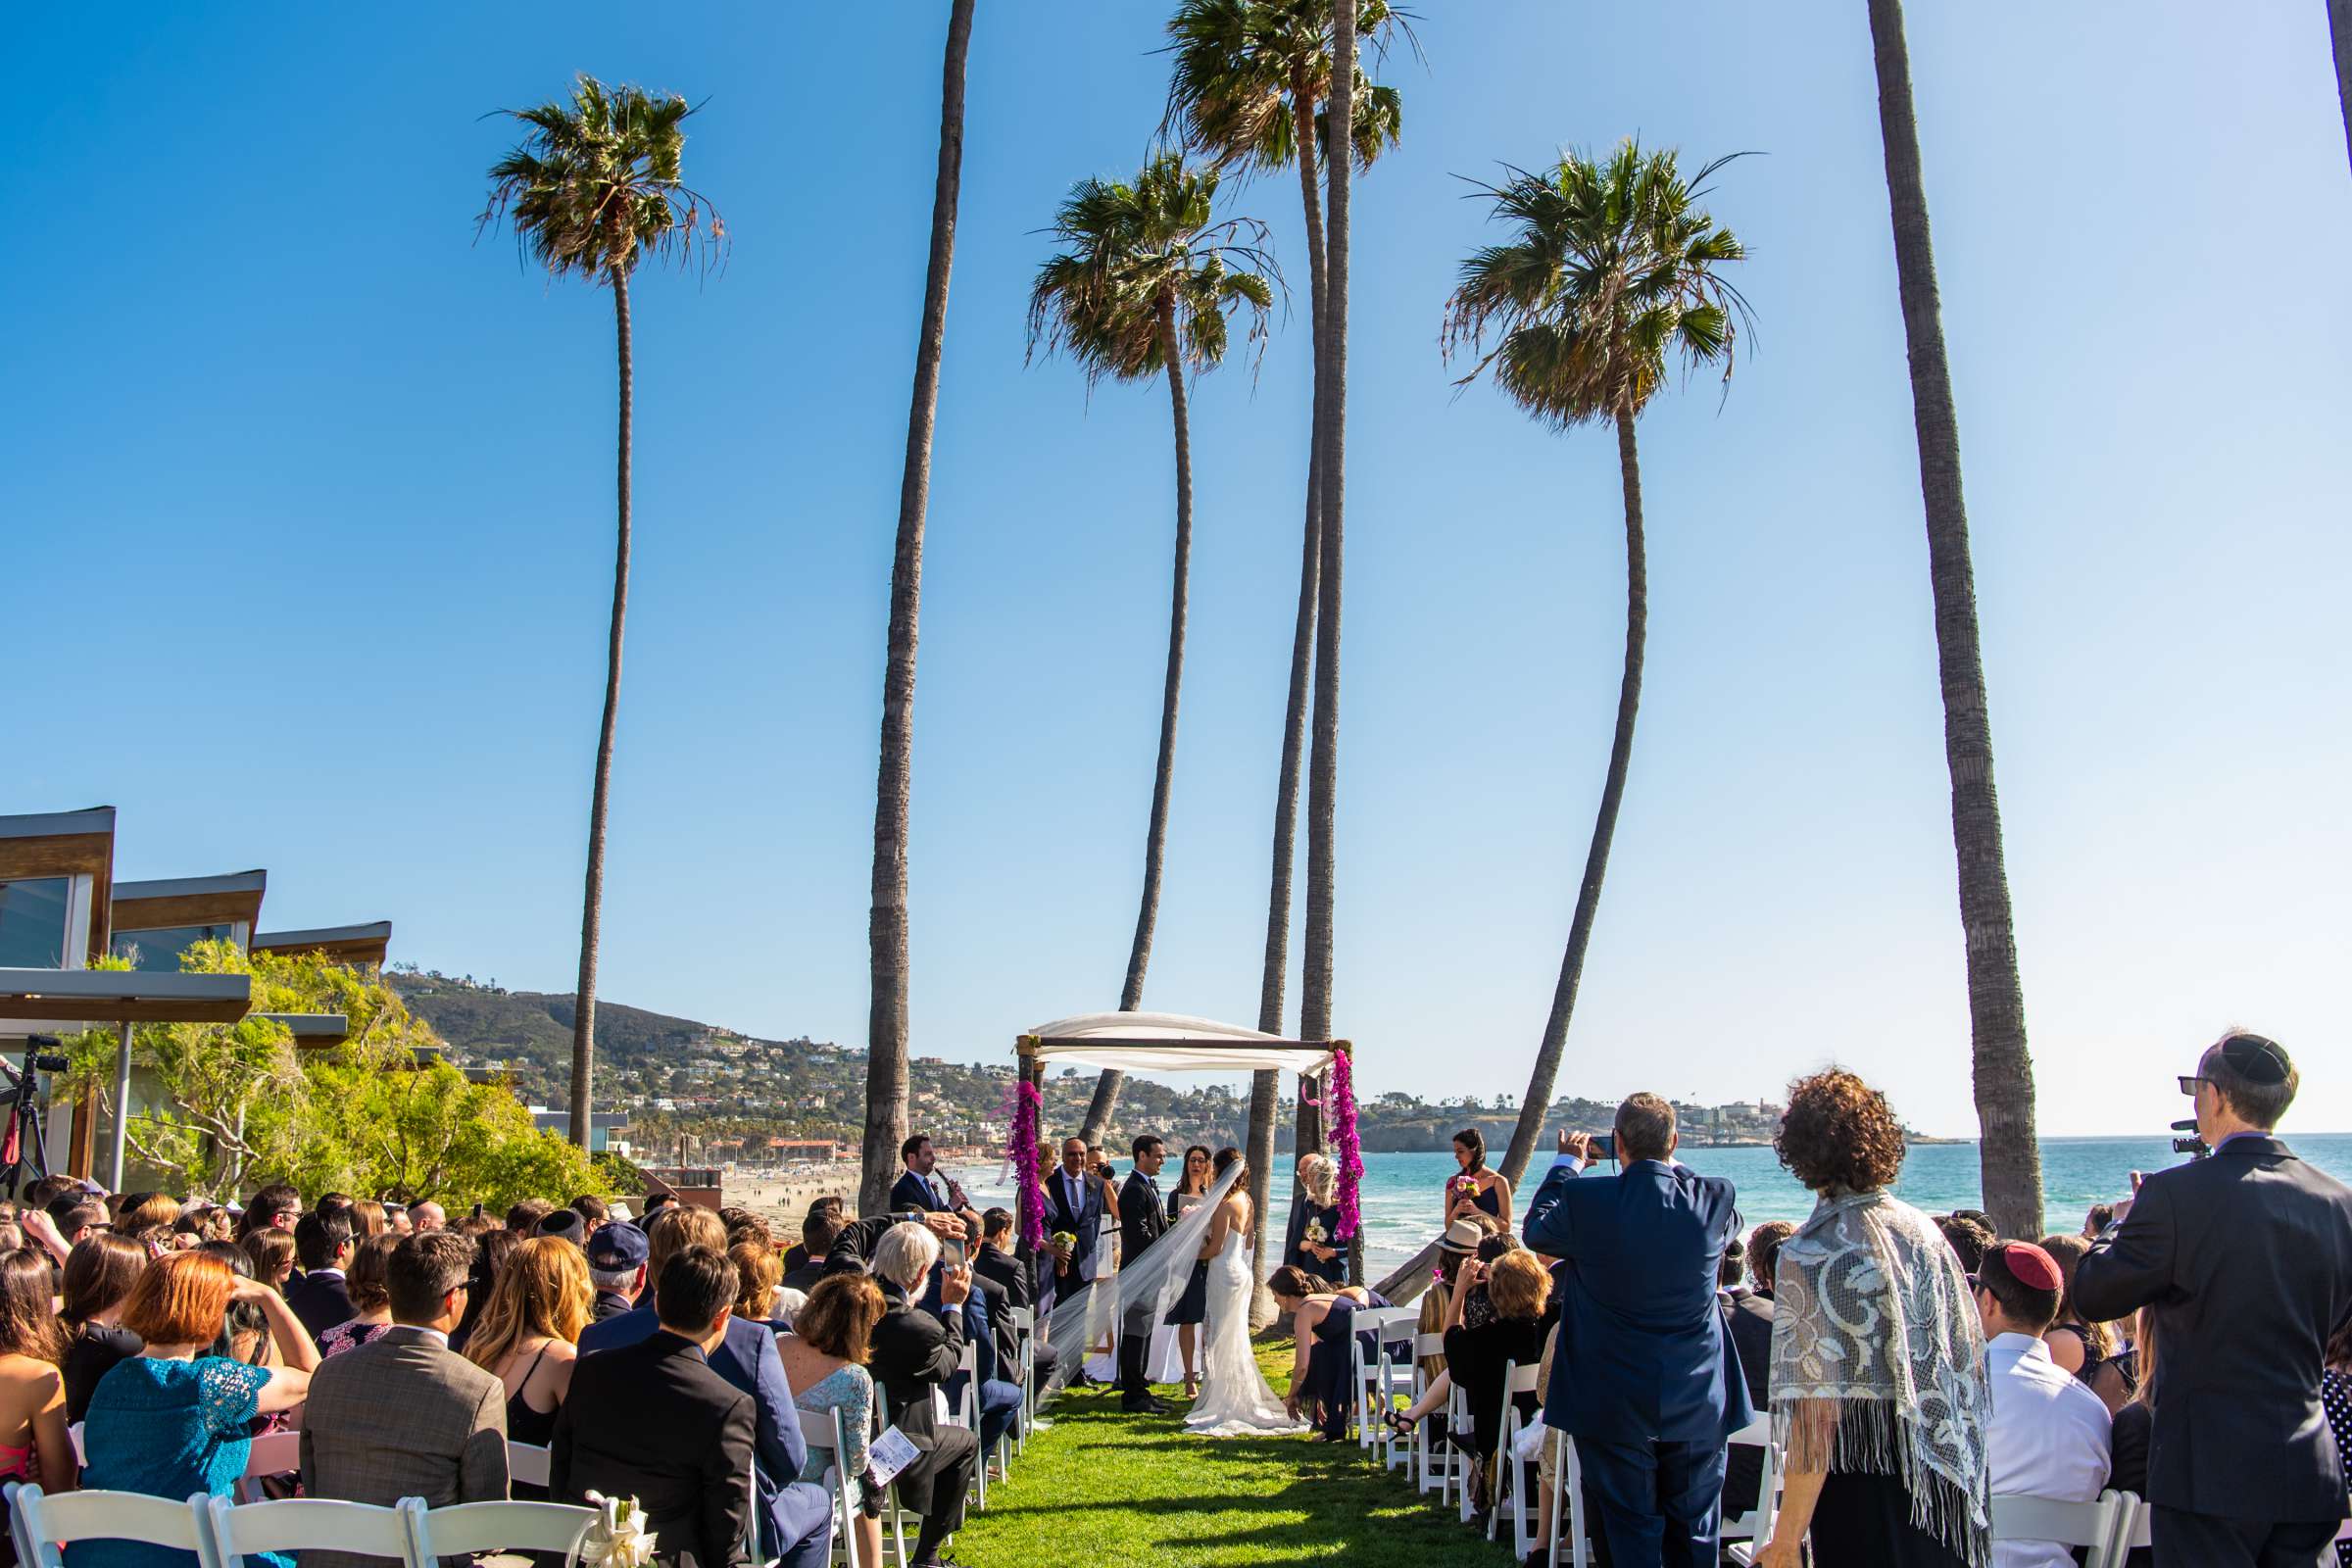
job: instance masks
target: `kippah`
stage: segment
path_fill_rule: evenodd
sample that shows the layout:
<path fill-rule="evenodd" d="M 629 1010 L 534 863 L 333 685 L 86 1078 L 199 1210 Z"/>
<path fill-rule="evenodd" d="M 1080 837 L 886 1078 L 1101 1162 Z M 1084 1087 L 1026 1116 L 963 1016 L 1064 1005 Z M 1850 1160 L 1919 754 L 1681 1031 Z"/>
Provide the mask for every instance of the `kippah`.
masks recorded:
<path fill-rule="evenodd" d="M 2291 1068 L 2286 1052 L 2275 1042 L 2259 1035 L 2239 1034 L 2227 1039 L 2222 1046 L 2222 1056 L 2233 1072 L 2250 1083 L 2269 1086 L 2284 1083 Z"/>
<path fill-rule="evenodd" d="M 2010 1273 L 2022 1284 L 2035 1291 L 2060 1291 L 2063 1286 L 2063 1277 L 2057 1264 L 2048 1252 L 2035 1243 L 2012 1242 L 1995 1249 L 1986 1258 L 1997 1256 Z"/>

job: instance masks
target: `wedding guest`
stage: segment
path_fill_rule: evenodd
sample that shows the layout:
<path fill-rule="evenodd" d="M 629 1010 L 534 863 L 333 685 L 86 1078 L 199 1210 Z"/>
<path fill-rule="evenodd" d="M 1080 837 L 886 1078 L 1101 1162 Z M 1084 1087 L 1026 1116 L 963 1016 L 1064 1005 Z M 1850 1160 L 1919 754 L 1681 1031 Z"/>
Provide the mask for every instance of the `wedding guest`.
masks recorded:
<path fill-rule="evenodd" d="M 906 1140 L 900 1149 L 904 1168 L 889 1197 L 892 1209 L 959 1212 L 969 1207 L 956 1182 L 937 1170 L 938 1156 L 928 1136 L 916 1135 Z"/>
<path fill-rule="evenodd" d="M 825 1277 L 827 1256 L 843 1224 L 839 1207 L 821 1200 L 811 1206 L 802 1222 L 801 1241 L 784 1253 L 780 1285 L 811 1294 L 817 1283 Z"/>
<path fill-rule="evenodd" d="M 120 1234 L 132 1235 L 157 1227 L 171 1228 L 181 1216 L 181 1203 L 168 1194 L 143 1193 L 124 1196 L 122 1208 L 114 1216 L 114 1227 Z"/>
<path fill-rule="evenodd" d="M 67 1336 L 62 1367 L 67 1422 L 82 1421 L 97 1384 L 116 1364 L 141 1352 L 139 1337 L 121 1327 L 121 1315 L 149 1260 L 143 1249 L 125 1239 L 104 1234 L 92 1237 L 71 1250 L 63 1275 L 62 1326 Z"/>
<path fill-rule="evenodd" d="M 1549 1327 L 1546 1311 L 1553 1281 L 1539 1258 L 1525 1248 L 1514 1248 L 1489 1263 L 1471 1260 L 1459 1271 L 1444 1330 L 1446 1368 L 1414 1402 L 1387 1417 L 1399 1436 L 1409 1435 L 1418 1423 L 1444 1412 L 1458 1386 L 1473 1421 L 1470 1431 L 1448 1431 L 1447 1442 L 1477 1460 L 1471 1477 L 1473 1509 L 1483 1516 L 1492 1498 L 1490 1464 L 1499 1448 L 1503 1418 L 1502 1381 L 1507 1366 L 1536 1366 L 1543 1357 Z M 1466 1326 L 1461 1319 L 1472 1290 L 1484 1287 L 1494 1311 L 1482 1326 Z M 1513 1398 L 1522 1415 L 1532 1421 L 1538 1413 L 1538 1396 L 1533 1393 Z"/>
<path fill-rule="evenodd" d="M 2321 1383 L 2322 1406 L 2339 1454 L 2352 1451 L 2352 1321 L 2336 1328 L 2327 1348 Z M 2336 1551 L 2339 1568 L 2352 1563 L 2352 1542 L 2339 1536 Z"/>
<path fill-rule="evenodd" d="M 414 1231 L 419 1234 L 446 1228 L 447 1224 L 446 1212 L 440 1203 L 428 1200 L 409 1205 L 409 1213 Z"/>
<path fill-rule="evenodd" d="M 93 1234 L 107 1233 L 112 1228 L 107 1209 L 101 1203 L 67 1198 L 52 1203 L 47 1213 L 59 1243 L 66 1250 Z"/>
<path fill-rule="evenodd" d="M 590 1322 L 593 1298 L 586 1263 L 579 1250 L 556 1238 L 542 1237 L 520 1244 L 510 1256 L 466 1347 L 466 1359 L 500 1380 L 508 1442 L 548 1446 L 574 1374 L 579 1337 Z"/>
<path fill-rule="evenodd" d="M 2021 1494 L 2073 1502 L 2094 1502 L 2107 1484 L 2112 1427 L 2106 1407 L 2089 1389 L 2054 1361 L 2046 1336 L 2058 1313 L 2064 1283 L 2057 1261 L 2034 1243 L 1996 1243 L 1980 1264 L 1975 1295 L 1984 1334 L 1992 1412 L 1985 1440 L 1992 1494 Z M 2072 1568 L 2074 1559 L 2068 1546 L 2046 1540 L 2005 1539 L 1993 1543 L 1993 1568 Z"/>
<path fill-rule="evenodd" d="M 143 1350 L 105 1374 L 93 1395 L 83 1423 L 84 1484 L 93 1489 L 141 1493 L 178 1502 L 198 1494 L 226 1497 L 246 1468 L 254 1418 L 290 1409 L 305 1401 L 318 1361 L 315 1346 L 281 1296 L 257 1280 L 242 1280 L 221 1260 L 198 1250 L 156 1260 L 143 1272 L 122 1311 L 122 1326 L 142 1339 Z M 211 1354 L 223 1332 L 231 1299 L 253 1303 L 263 1312 L 287 1364 L 271 1369 Z M 68 1548 L 69 1568 L 197 1568 L 197 1554 L 122 1542 L 84 1541 Z M 248 1553 L 250 1568 L 293 1568 L 282 1555 Z"/>
<path fill-rule="evenodd" d="M 2135 1315 L 2133 1335 L 2139 1378 L 2132 1395 L 2112 1418 L 2110 1440 L 2109 1489 L 2147 1498 L 2149 1449 L 2152 1436 L 2154 1384 L 2159 1347 L 2153 1307 L 2142 1307 Z M 2153 1549 L 2149 1546 L 2134 1546 L 2127 1557 L 2127 1568 L 2153 1568 Z M 2339 1452 L 2347 1435 L 2338 1430 Z"/>
<path fill-rule="evenodd" d="M 1782 1245 L 1797 1230 L 1793 1222 L 1783 1220 L 1762 1223 L 1749 1232 L 1746 1247 L 1751 1279 L 1756 1295 L 1767 1300 L 1774 1299 L 1777 1257 Z"/>
<path fill-rule="evenodd" d="M 368 1199 L 351 1200 L 346 1211 L 351 1224 L 356 1244 L 385 1233 L 390 1229 L 385 1206 L 380 1200 Z"/>
<path fill-rule="evenodd" d="M 403 1239 L 388 1232 L 369 1237 L 355 1250 L 345 1280 L 355 1316 L 317 1337 L 322 1360 L 372 1342 L 386 1331 L 393 1322 L 387 1279 L 387 1260 Z"/>
<path fill-rule="evenodd" d="M 1477 1213 L 1485 1213 L 1506 1229 L 1511 1225 L 1513 1193 L 1509 1182 L 1486 1165 L 1486 1150 L 1483 1135 L 1475 1126 L 1463 1129 L 1452 1139 L 1452 1151 L 1459 1169 L 1446 1182 L 1443 1223 Z"/>
<path fill-rule="evenodd" d="M 1163 1321 L 1175 1329 L 1183 1369 L 1183 1389 L 1186 1398 L 1198 1397 L 1200 1390 L 1198 1363 L 1199 1327 L 1205 1319 L 1209 1262 L 1203 1258 L 1196 1259 L 1186 1285 Z M 1190 1207 L 1205 1200 L 1210 1190 L 1212 1153 L 1205 1146 L 1194 1145 L 1186 1149 L 1181 1173 L 1166 1201 L 1166 1219 L 1172 1227 Z"/>
<path fill-rule="evenodd" d="M 1928 1216 L 1886 1195 L 1906 1152 L 1902 1124 L 1884 1096 L 1850 1072 L 1833 1068 L 1792 1084 L 1775 1145 L 1782 1162 L 1818 1200 L 1814 1213 L 1780 1249 L 1775 1265 L 1775 1356 L 1771 1374 L 1775 1437 L 1786 1448 L 1782 1503 L 1771 1538 L 1755 1553 L 1760 1568 L 1796 1568 L 1809 1530 L 1815 1568 L 1963 1568 L 1989 1558 L 1989 1468 L 1983 1438 L 1990 1417 L 1982 1323 L 1957 1256 Z"/>
<path fill-rule="evenodd" d="M 971 1257 L 975 1274 L 1011 1308 L 1037 1309 L 1037 1300 L 1031 1267 L 1013 1251 L 1016 1218 L 1010 1210 L 994 1206 L 982 1213 L 983 1245 Z M 1042 1331 L 1031 1335 L 1029 1352 L 1035 1373 L 1036 1404 L 1041 1407 L 1065 1386 L 1077 1359 L 1045 1343 Z M 1002 1365 L 1017 1367 L 1017 1358 L 999 1357 Z"/>
<path fill-rule="evenodd" d="M 485 1218 L 481 1224 L 463 1222 L 454 1231 L 474 1244 L 464 1314 L 451 1336 L 451 1349 L 462 1354 L 466 1348 L 479 1317 L 495 1294 L 496 1284 L 514 1249 L 525 1239 L 504 1224 Z"/>
<path fill-rule="evenodd" d="M 77 1469 L 69 1433 L 66 1388 L 60 1365 L 67 1340 L 51 1310 L 51 1268 L 47 1255 L 21 1248 L 0 1258 L 0 1480 L 40 1484 L 44 1490 L 73 1491 Z"/>
<path fill-rule="evenodd" d="M 649 1254 L 646 1234 L 631 1223 L 613 1222 L 602 1226 L 590 1237 L 584 1251 L 595 1293 L 591 1320 L 599 1323 L 622 1316 L 635 1308 L 644 1290 Z"/>
<path fill-rule="evenodd" d="M 279 1183 L 263 1187 L 248 1199 L 244 1213 L 240 1217 L 240 1241 L 254 1232 L 267 1229 L 277 1229 L 290 1234 L 302 1213 L 302 1201 L 299 1192 L 290 1185 Z"/>
<path fill-rule="evenodd" d="M 2352 1190 L 2301 1161 L 2273 1131 L 2295 1098 L 2300 1075 L 2282 1047 L 2261 1036 L 2234 1030 L 2205 1051 L 2194 1073 L 2180 1077 L 2210 1156 L 2144 1176 L 2134 1197 L 2115 1202 L 2115 1218 L 2076 1266 L 2075 1299 L 2086 1320 L 2110 1320 L 2151 1304 L 2164 1341 L 2167 1382 L 2154 1406 L 2149 1481 L 2155 1562 L 2162 1568 L 2310 1560 L 2322 1552 L 2342 1521 L 2346 1496 L 2343 1460 L 2327 1432 L 2319 1394 L 2327 1340 L 2352 1313 Z"/>
<path fill-rule="evenodd" d="M 302 1424 L 301 1474 L 306 1495 L 389 1507 L 413 1496 L 433 1507 L 506 1498 L 509 1479 L 504 1396 L 500 1381 L 448 1348 L 448 1338 L 465 1311 L 474 1246 L 463 1237 L 438 1232 L 402 1240 L 388 1259 L 386 1280 L 394 1327 L 384 1334 L 324 1363 L 314 1378 Z M 311 1548 L 302 1553 L 302 1568 L 378 1568 L 371 1556 Z"/>
<path fill-rule="evenodd" d="M 288 1290 L 296 1258 L 296 1248 L 290 1230 L 273 1226 L 266 1226 L 249 1230 L 239 1244 L 250 1260 L 253 1277 L 282 1295 Z"/>
<path fill-rule="evenodd" d="M 1363 1287 L 1323 1290 L 1320 1279 L 1291 1265 L 1278 1268 L 1268 1282 L 1278 1312 L 1291 1318 L 1295 1350 L 1290 1390 L 1284 1403 L 1294 1417 L 1305 1412 L 1314 1418 L 1321 1441 L 1344 1442 L 1351 1405 L 1353 1314 L 1358 1307 L 1386 1307 L 1388 1300 Z"/>
<path fill-rule="evenodd" d="M 1115 1199 L 1089 1163 L 1089 1148 L 1082 1139 L 1072 1137 L 1061 1145 L 1061 1166 L 1046 1178 L 1046 1222 L 1052 1265 L 1047 1281 L 1041 1283 L 1042 1306 L 1069 1300 L 1085 1290 L 1096 1276 L 1098 1241 L 1105 1212 L 1115 1212 Z"/>
<path fill-rule="evenodd" d="M 1300 1159 L 1296 1169 L 1302 1197 L 1294 1205 L 1288 1228 L 1283 1262 L 1319 1278 L 1327 1289 L 1348 1283 L 1348 1251 L 1338 1241 L 1337 1165 L 1325 1155 L 1311 1152 Z"/>
<path fill-rule="evenodd" d="M 577 1211 L 568 1207 L 553 1208 L 539 1220 L 533 1236 L 562 1241 L 576 1248 L 583 1247 L 587 1236 L 586 1220 Z"/>
<path fill-rule="evenodd" d="M 829 1464 L 839 1469 L 858 1538 L 857 1562 L 883 1563 L 879 1516 L 882 1489 L 868 1485 L 866 1446 L 874 1409 L 874 1384 L 866 1366 L 871 1357 L 871 1337 L 886 1308 L 883 1291 L 869 1276 L 844 1275 L 821 1281 L 794 1319 L 793 1332 L 777 1344 L 802 1415 L 808 1436 L 811 1467 L 820 1471 Z M 829 1415 L 840 1412 L 843 1452 L 832 1452 Z"/>
<path fill-rule="evenodd" d="M 604 1199 L 590 1194 L 584 1194 L 573 1199 L 568 1206 L 581 1216 L 588 1236 L 592 1236 L 612 1219 L 611 1208 Z"/>
<path fill-rule="evenodd" d="M 1997 1240 L 1991 1228 L 1970 1215 L 1952 1213 L 1936 1217 L 1935 1224 L 1959 1260 L 1965 1274 L 1974 1275 L 1981 1265 L 1985 1252 Z"/>
<path fill-rule="evenodd" d="M 914 1568 L 941 1568 L 941 1544 L 961 1526 L 965 1494 L 980 1454 L 976 1436 L 964 1429 L 939 1423 L 934 1393 L 956 1372 L 964 1348 L 964 1326 L 960 1312 L 938 1317 L 918 1307 L 940 1254 L 939 1239 L 925 1226 L 901 1222 L 881 1239 L 872 1263 L 886 1299 L 885 1312 L 872 1334 L 871 1374 L 883 1392 L 886 1421 L 897 1426 L 920 1455 L 895 1482 L 903 1504 L 923 1515 L 913 1560 Z M 951 1270 L 940 1280 L 943 1304 L 960 1305 L 969 1288 L 968 1270 Z M 1082 1161 L 1085 1145 L 1074 1140 Z"/>
<path fill-rule="evenodd" d="M 2090 1244 L 2079 1235 L 2055 1234 L 2044 1237 L 2039 1245 L 2054 1260 L 2064 1283 L 2055 1320 L 2044 1335 L 2053 1363 L 2069 1372 L 2098 1396 L 2110 1411 L 2118 1410 L 2130 1396 L 2136 1375 L 2135 1362 L 2120 1341 L 2114 1324 L 2086 1322 L 2075 1301 L 2073 1284 L 2077 1267 Z"/>
<path fill-rule="evenodd" d="M 548 1200 L 532 1198 L 518 1200 L 508 1208 L 505 1227 L 519 1240 L 528 1239 L 536 1235 L 541 1221 L 554 1211 L 555 1205 Z"/>
<path fill-rule="evenodd" d="M 777 1293 L 780 1271 L 776 1256 L 768 1248 L 738 1242 L 729 1247 L 727 1255 L 737 1271 L 738 1291 L 733 1305 L 735 1315 L 747 1321 L 774 1328 L 774 1299 Z"/>
<path fill-rule="evenodd" d="M 352 1225 L 345 1213 L 316 1212 L 304 1216 L 294 1227 L 294 1241 L 304 1273 L 287 1291 L 287 1299 L 313 1339 L 355 1315 L 345 1277 L 355 1245 Z"/>
<path fill-rule="evenodd" d="M 1737 1349 L 1751 1407 L 1757 1411 L 1769 1410 L 1769 1380 L 1775 1305 L 1773 1299 L 1745 1283 L 1749 1249 L 1756 1233 L 1750 1232 L 1750 1242 L 1736 1241 L 1726 1249 L 1719 1278 L 1720 1308 L 1726 1333 Z M 1728 1446 L 1722 1507 L 1725 1518 L 1742 1517 L 1754 1507 L 1760 1492 L 1764 1448 L 1749 1444 Z"/>

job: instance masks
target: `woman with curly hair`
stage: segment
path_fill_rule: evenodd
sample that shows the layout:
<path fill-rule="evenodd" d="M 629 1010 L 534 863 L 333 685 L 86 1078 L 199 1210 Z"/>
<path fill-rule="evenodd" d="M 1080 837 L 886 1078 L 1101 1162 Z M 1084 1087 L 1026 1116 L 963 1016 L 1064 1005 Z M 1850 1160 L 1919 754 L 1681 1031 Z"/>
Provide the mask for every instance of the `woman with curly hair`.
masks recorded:
<path fill-rule="evenodd" d="M 1902 1125 L 1884 1096 L 1851 1072 L 1833 1068 L 1794 1083 L 1774 1144 L 1784 1165 L 1818 1198 L 1815 1210 L 1776 1255 L 1771 1399 L 1775 1440 L 1785 1446 L 1784 1499 L 1771 1539 L 1754 1558 L 1762 1568 L 1795 1568 L 1809 1528 L 1816 1568 L 1955 1568 L 1985 1563 L 1989 1554 L 1989 1473 L 1984 1444 L 1991 1411 L 1981 1319 L 1957 1257 L 1930 1218 L 1887 1195 L 1906 1153 Z"/>

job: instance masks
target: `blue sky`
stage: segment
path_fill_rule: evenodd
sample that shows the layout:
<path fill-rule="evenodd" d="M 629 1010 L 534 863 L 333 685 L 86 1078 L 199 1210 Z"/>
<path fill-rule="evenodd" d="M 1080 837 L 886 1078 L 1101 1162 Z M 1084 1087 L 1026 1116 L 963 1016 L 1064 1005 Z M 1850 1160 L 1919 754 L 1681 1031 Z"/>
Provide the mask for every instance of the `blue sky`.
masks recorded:
<path fill-rule="evenodd" d="M 576 70 L 705 98 L 687 163 L 736 236 L 723 275 L 642 275 L 635 303 L 637 546 L 608 889 L 603 996 L 763 1032 L 861 1042 L 876 712 L 892 531 L 931 193 L 943 6 L 668 11 L 591 5 L 406 19 L 294 7 L 54 8 L 14 18 L 0 74 L 20 119 L 0 502 L 13 625 L 3 811 L 118 805 L 123 876 L 270 868 L 270 925 L 394 918 L 397 956 L 538 990 L 570 988 L 611 559 L 612 323 L 603 294 L 535 277 L 472 222 L 509 129 L 482 113 L 560 92 Z M 1540 430 L 1482 387 L 1454 396 L 1436 336 L 1453 268 L 1489 232 L 1459 178 L 1637 133 L 1697 159 L 1744 148 L 1711 204 L 1752 248 L 1739 277 L 1760 319 L 1727 398 L 1704 378 L 1643 418 L 1651 640 L 1636 762 L 1561 1090 L 1752 1098 L 1834 1055 L 1884 1082 L 1916 1125 L 1970 1132 L 1968 1038 L 1920 503 L 1866 27 L 1860 9 L 1493 4 L 1425 6 L 1425 64 L 1396 57 L 1405 143 L 1356 187 L 1337 998 L 1369 1089 L 1515 1094 L 1543 1024 L 1605 760 L 1622 635 L 1622 538 L 1613 442 Z M 2149 1131 L 2179 1112 L 2169 1076 L 2231 1020 L 2278 1034 L 2310 1075 L 2291 1128 L 2352 1127 L 2344 1062 L 2346 585 L 2352 195 L 2320 6 L 2162 6 L 2114 20 L 2053 7 L 1913 7 L 1911 44 L 1961 427 L 2026 998 L 2047 1132 Z M 1054 202 L 1075 177 L 1135 169 L 1162 103 L 1158 6 L 984 2 L 979 15 L 929 537 L 911 853 L 917 1053 L 988 1060 L 1036 1020 L 1114 1004 L 1135 910 L 1163 654 L 1173 485 L 1165 394 L 1022 363 L 1022 304 Z M 1251 1017 L 1299 515 L 1306 346 L 1301 294 L 1252 380 L 1233 366 L 1195 385 L 1199 535 L 1168 879 L 1147 1005 Z M 1229 187 L 1301 278 L 1296 180 Z"/>

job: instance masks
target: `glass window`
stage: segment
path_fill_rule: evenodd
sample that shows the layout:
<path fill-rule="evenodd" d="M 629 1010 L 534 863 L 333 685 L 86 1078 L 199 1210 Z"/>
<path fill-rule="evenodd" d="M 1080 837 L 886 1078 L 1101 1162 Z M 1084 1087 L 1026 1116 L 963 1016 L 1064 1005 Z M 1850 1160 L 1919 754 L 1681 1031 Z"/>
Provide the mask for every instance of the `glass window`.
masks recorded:
<path fill-rule="evenodd" d="M 131 958 L 134 969 L 140 972 L 179 972 L 181 956 L 197 942 L 207 940 L 229 940 L 233 934 L 228 924 L 204 925 L 146 929 L 115 932 L 110 949 L 116 956 Z"/>
<path fill-rule="evenodd" d="M 0 881 L 0 967 L 61 968 L 65 965 L 71 878 L 55 877 Z"/>

